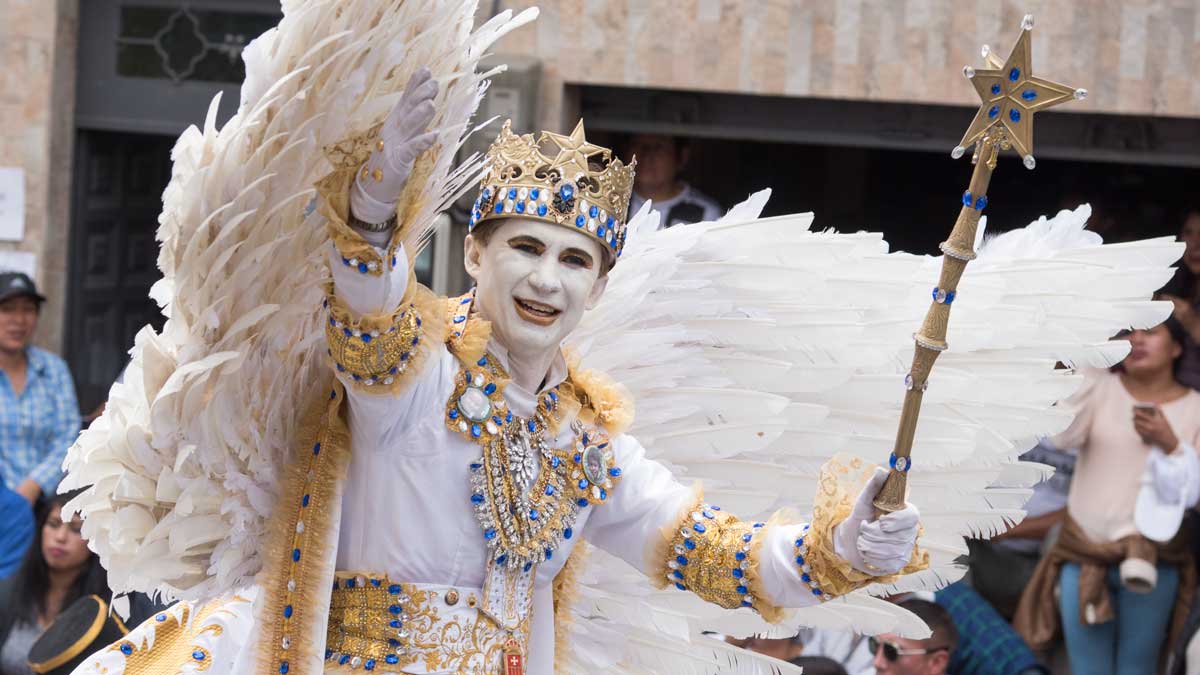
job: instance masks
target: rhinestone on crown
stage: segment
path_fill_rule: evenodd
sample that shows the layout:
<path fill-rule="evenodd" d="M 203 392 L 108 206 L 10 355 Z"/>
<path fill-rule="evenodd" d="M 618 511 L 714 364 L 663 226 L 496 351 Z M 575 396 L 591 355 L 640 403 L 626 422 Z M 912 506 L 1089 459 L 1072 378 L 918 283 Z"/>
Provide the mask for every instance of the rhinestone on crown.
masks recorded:
<path fill-rule="evenodd" d="M 582 120 L 568 136 L 543 131 L 536 141 L 532 134 L 519 135 L 512 133 L 510 121 L 505 124 L 487 154 L 479 197 L 474 204 L 468 225 L 471 231 L 482 222 L 507 217 L 532 218 L 572 228 L 596 239 L 617 258 L 624 248 L 628 208 L 634 179 L 636 160 L 625 165 L 608 149 L 587 142 Z M 549 146 L 550 154 L 543 153 L 543 146 Z"/>

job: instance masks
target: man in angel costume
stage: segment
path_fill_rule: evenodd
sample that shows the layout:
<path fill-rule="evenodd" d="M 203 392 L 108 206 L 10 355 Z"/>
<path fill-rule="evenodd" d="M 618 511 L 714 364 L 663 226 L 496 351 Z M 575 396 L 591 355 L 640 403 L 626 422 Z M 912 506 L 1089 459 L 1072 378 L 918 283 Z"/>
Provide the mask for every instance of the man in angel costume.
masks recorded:
<path fill-rule="evenodd" d="M 878 236 L 808 232 L 809 215 L 759 220 L 766 194 L 757 194 L 718 223 L 658 231 L 655 212 L 627 213 L 635 166 L 588 142 L 582 122 L 569 134 L 516 135 L 505 125 L 484 160 L 455 169 L 451 163 L 484 87 L 476 60 L 496 38 L 534 16 L 501 14 L 472 33 L 473 3 L 285 2 L 283 23 L 249 46 L 242 108 L 224 128 L 191 129 L 180 139 L 160 230 L 164 280 L 154 291 L 169 319 L 161 334 L 139 334 L 128 378 L 114 388 L 108 410 L 71 451 L 65 487 L 92 486 L 76 503 L 116 590 L 143 589 L 185 599 L 83 664 L 81 673 L 358 673 L 737 672 L 755 658 L 702 635 L 709 630 L 742 635 L 800 623 L 920 635 L 924 627 L 909 614 L 855 590 L 907 589 L 946 579 L 964 533 L 997 531 L 1019 514 L 1020 489 L 986 491 L 1003 469 L 1010 486 L 1024 487 L 1044 474 L 1014 462 L 1021 441 L 1063 420 L 1050 406 L 1075 380 L 1053 373 L 1055 359 L 1111 360 L 1106 329 L 1170 310 L 1132 301 L 1159 285 L 1176 248 L 1160 241 L 1126 257 L 1085 236 L 1082 215 L 1068 213 L 1002 248 L 978 304 L 1017 311 L 1031 300 L 1004 285 L 1029 278 L 1030 262 L 1065 252 L 1089 264 L 1058 281 L 1088 302 L 1131 301 L 1099 322 L 1062 328 L 1056 344 L 1038 349 L 1045 324 L 1067 313 L 1046 308 L 1023 333 L 985 334 L 983 314 L 962 321 L 984 336 L 966 347 L 925 439 L 948 459 L 912 490 L 941 501 L 918 544 L 918 513 L 910 506 L 877 519 L 872 501 L 888 473 L 837 449 L 870 457 L 895 419 L 904 323 L 915 313 L 903 300 L 928 283 L 929 258 L 887 254 Z M 438 213 L 479 176 L 464 252 L 474 291 L 442 299 L 414 281 L 411 262 Z M 989 410 L 1012 394 L 1012 377 L 1041 377 L 1018 410 Z M 1100 288 L 1095 276 L 1120 266 L 1128 283 Z M 771 511 L 799 505 L 811 518 Z M 1050 238 L 1057 250 L 1026 250 Z"/>

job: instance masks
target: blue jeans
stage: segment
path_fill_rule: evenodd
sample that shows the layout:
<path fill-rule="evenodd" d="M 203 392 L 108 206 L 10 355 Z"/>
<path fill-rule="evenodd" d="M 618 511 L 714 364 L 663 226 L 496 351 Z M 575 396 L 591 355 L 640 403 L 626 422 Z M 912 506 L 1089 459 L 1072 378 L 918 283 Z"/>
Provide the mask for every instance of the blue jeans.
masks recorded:
<path fill-rule="evenodd" d="M 32 509 L 28 501 L 21 495 L 5 487 L 0 484 L 0 524 L 4 524 L 0 529 L 0 579 L 8 578 L 18 570 L 33 538 L 35 524 Z"/>
<path fill-rule="evenodd" d="M 1079 587 L 1080 565 L 1068 562 L 1062 566 L 1060 578 L 1060 608 L 1066 646 L 1072 672 L 1093 675 L 1152 675 L 1156 672 L 1160 648 L 1166 637 L 1179 583 L 1178 567 L 1157 565 L 1157 584 L 1150 594 L 1140 594 L 1127 590 L 1120 583 L 1119 572 L 1116 566 L 1109 568 L 1106 580 L 1115 608 L 1116 619 L 1102 624 L 1081 625 L 1079 607 Z"/>

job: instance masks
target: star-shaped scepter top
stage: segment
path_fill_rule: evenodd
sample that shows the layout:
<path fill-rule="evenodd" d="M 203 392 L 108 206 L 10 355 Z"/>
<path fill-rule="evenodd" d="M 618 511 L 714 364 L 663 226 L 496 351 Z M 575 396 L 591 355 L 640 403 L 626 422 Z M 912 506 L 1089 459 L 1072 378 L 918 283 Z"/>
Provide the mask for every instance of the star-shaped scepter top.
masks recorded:
<path fill-rule="evenodd" d="M 575 180 L 580 176 L 588 174 L 589 170 L 588 161 L 589 157 L 606 149 L 586 142 L 583 121 L 580 120 L 570 136 L 548 132 L 543 132 L 543 140 L 549 140 L 559 147 L 559 151 L 551 166 L 562 169 L 564 179 Z"/>
<path fill-rule="evenodd" d="M 1011 146 L 1022 157 L 1027 168 L 1032 169 L 1035 165 L 1033 154 L 1033 117 L 1035 113 L 1053 107 L 1069 100 L 1084 98 L 1088 92 L 1033 76 L 1031 52 L 1032 15 L 1026 15 L 1022 23 L 1022 32 L 1008 59 L 1002 63 L 985 49 L 984 54 L 990 68 L 984 69 L 964 68 L 964 75 L 971 80 L 982 101 L 982 105 L 959 145 L 951 155 L 956 158 L 961 157 L 967 147 L 985 137 L 1006 149 Z"/>

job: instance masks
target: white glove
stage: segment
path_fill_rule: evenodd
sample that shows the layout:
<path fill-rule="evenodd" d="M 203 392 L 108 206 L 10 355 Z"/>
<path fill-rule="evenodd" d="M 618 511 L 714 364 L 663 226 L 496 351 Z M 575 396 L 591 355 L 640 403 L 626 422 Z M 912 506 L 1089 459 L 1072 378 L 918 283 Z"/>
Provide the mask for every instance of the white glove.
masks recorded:
<path fill-rule="evenodd" d="M 834 544 L 837 555 L 850 563 L 854 569 L 874 577 L 897 573 L 909 563 L 918 533 L 919 513 L 915 506 L 907 503 L 904 509 L 888 514 L 876 520 L 873 502 L 889 473 L 884 468 L 876 468 L 875 473 L 860 492 L 852 512 L 844 521 L 836 526 L 834 532 Z"/>
<path fill-rule="evenodd" d="M 399 101 L 389 114 L 380 131 L 383 149 L 376 148 L 368 160 L 358 172 L 350 196 L 351 209 L 355 217 L 366 223 L 382 223 L 395 215 L 396 203 L 413 168 L 416 158 L 433 144 L 437 137 L 437 132 L 427 131 L 436 111 L 433 101 L 438 91 L 438 85 L 427 68 L 420 68 L 414 73 Z"/>

